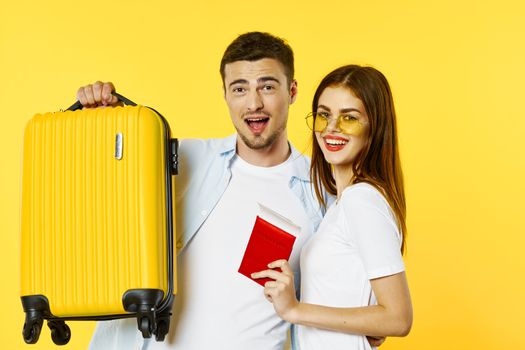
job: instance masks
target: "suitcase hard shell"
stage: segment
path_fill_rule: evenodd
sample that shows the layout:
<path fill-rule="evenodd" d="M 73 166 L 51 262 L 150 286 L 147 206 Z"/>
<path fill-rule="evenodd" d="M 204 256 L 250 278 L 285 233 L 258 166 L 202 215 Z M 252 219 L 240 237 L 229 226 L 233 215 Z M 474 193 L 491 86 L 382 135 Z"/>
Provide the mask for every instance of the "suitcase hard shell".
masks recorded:
<path fill-rule="evenodd" d="M 145 338 L 155 334 L 157 340 L 163 340 L 168 331 L 171 307 L 176 289 L 174 278 L 173 240 L 172 175 L 176 173 L 177 157 L 177 139 L 171 139 L 169 126 L 164 118 L 152 109 L 140 105 L 38 114 L 30 121 L 25 129 L 22 186 L 21 234 L 21 295 L 26 318 L 23 333 L 26 343 L 36 343 L 44 319 L 48 320 L 53 341 L 58 345 L 69 342 L 70 330 L 63 320 L 101 320 L 137 316 L 138 326 Z"/>

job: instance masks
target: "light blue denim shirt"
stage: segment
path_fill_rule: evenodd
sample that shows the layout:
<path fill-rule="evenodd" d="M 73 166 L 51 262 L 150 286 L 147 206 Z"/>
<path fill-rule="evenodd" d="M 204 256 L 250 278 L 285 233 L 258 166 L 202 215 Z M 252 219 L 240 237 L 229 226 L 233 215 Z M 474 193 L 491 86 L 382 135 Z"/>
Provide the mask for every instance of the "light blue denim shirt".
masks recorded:
<path fill-rule="evenodd" d="M 231 179 L 231 162 L 236 153 L 237 134 L 225 138 L 215 139 L 185 139 L 181 141 L 179 151 L 179 162 L 180 174 L 176 176 L 176 248 L 179 253 L 194 236 L 214 208 L 225 191 Z M 294 166 L 294 173 L 291 177 L 289 183 L 290 189 L 300 200 L 315 232 L 324 214 L 324 210 L 319 205 L 309 178 L 310 160 L 291 146 L 291 155 Z"/>

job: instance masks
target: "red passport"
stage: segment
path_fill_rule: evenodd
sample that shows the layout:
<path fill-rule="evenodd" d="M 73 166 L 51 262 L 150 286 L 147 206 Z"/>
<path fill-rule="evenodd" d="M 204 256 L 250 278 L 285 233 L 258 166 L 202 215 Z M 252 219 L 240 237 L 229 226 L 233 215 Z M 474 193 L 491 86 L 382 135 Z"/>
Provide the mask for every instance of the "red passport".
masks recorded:
<path fill-rule="evenodd" d="M 296 237 L 280 228 L 263 219 L 259 216 L 257 216 L 245 253 L 238 271 L 242 274 L 263 286 L 267 282 L 273 280 L 269 278 L 253 279 L 249 276 L 253 273 L 268 269 L 268 264 L 276 260 L 283 259 L 289 259 Z M 281 271 L 278 267 L 276 270 Z"/>

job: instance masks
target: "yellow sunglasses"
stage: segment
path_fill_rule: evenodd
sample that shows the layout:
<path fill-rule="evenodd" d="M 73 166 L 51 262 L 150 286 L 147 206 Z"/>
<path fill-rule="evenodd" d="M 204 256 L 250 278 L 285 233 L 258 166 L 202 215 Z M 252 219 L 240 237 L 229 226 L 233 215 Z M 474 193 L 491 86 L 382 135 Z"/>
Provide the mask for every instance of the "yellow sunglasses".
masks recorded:
<path fill-rule="evenodd" d="M 341 115 L 337 117 L 337 128 L 342 132 L 346 134 L 357 134 L 361 132 L 363 128 L 366 124 L 362 122 L 354 116 L 346 114 L 348 115 Z M 332 118 L 329 113 L 325 112 L 317 112 L 313 113 L 309 113 L 306 117 L 306 121 L 309 128 L 315 132 L 323 132 L 329 124 L 331 122 Z"/>

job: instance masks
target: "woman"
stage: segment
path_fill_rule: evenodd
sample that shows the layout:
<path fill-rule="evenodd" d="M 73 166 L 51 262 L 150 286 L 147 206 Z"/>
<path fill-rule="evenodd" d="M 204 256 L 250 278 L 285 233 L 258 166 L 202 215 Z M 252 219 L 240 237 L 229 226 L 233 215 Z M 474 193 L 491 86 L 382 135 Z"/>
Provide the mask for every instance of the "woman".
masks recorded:
<path fill-rule="evenodd" d="M 301 252 L 301 303 L 296 299 L 293 274 L 286 260 L 279 260 L 269 264 L 270 269 L 253 274 L 254 278 L 270 277 L 276 281 L 266 282 L 264 293 L 282 319 L 297 324 L 297 340 L 300 349 L 371 349 L 365 335 L 381 337 L 407 335 L 412 325 L 412 307 L 401 254 L 404 248 L 405 227 L 405 199 L 398 151 L 395 114 L 391 91 L 385 76 L 374 68 L 351 65 L 335 69 L 322 80 L 313 98 L 312 113 L 306 118 L 313 132 L 313 144 L 311 176 L 318 199 L 323 205 L 327 205 L 322 194 L 326 190 L 338 199 L 330 206 L 317 232 Z"/>

